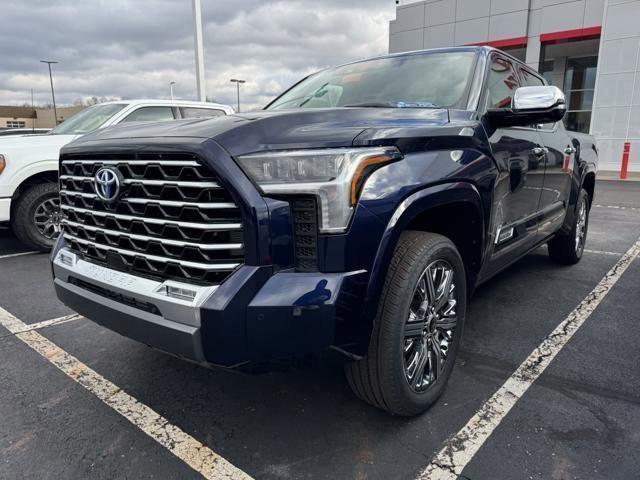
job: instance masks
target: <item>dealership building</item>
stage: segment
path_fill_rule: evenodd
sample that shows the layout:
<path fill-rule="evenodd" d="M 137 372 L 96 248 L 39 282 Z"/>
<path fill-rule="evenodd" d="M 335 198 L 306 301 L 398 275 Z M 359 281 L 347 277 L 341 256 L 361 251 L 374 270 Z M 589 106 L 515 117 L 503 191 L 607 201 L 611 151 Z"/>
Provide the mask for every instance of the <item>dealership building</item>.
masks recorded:
<path fill-rule="evenodd" d="M 66 119 L 83 109 L 83 106 L 58 107 L 56 110 L 57 116 L 57 123 L 54 117 L 54 110 L 50 108 L 38 108 L 22 106 L 6 106 L 0 105 L 0 129 L 11 128 L 52 128 Z"/>
<path fill-rule="evenodd" d="M 522 60 L 543 74 L 549 83 L 560 87 L 566 93 L 568 109 L 564 124 L 570 129 L 593 134 L 597 138 L 600 152 L 601 170 L 613 171 L 619 174 L 640 172 L 640 0 L 424 0 L 417 2 L 404 2 L 396 7 L 396 18 L 390 22 L 389 48 L 390 53 L 430 48 L 469 45 L 490 45 L 501 49 Z"/>

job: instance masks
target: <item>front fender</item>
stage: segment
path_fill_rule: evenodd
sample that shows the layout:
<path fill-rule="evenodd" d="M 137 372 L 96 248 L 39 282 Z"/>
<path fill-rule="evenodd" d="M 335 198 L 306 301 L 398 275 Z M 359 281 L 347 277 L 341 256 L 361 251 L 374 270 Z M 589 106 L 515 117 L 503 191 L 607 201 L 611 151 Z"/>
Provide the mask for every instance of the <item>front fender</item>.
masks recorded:
<path fill-rule="evenodd" d="M 20 185 L 30 178 L 38 174 L 46 172 L 58 172 L 58 159 L 53 160 L 44 160 L 28 164 L 23 166 L 15 162 L 8 164 L 8 168 L 2 174 L 0 178 L 0 197 L 12 197 Z"/>
<path fill-rule="evenodd" d="M 450 204 L 459 203 L 467 203 L 477 210 L 479 217 L 483 218 L 482 200 L 479 191 L 472 183 L 461 181 L 441 184 L 425 188 L 414 193 L 401 202 L 392 215 L 385 229 L 376 254 L 366 292 L 365 300 L 364 317 L 369 327 L 369 332 L 377 312 L 378 303 L 382 292 L 387 271 L 397 243 L 401 234 L 415 218 L 431 209 Z"/>

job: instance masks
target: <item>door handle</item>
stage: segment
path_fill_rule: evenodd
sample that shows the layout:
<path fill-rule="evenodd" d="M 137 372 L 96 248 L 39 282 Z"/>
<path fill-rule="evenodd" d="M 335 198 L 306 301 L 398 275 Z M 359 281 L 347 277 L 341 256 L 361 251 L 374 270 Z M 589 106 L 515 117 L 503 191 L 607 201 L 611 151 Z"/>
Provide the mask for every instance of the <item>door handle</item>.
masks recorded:
<path fill-rule="evenodd" d="M 548 148 L 542 147 L 536 147 L 532 149 L 532 152 L 535 156 L 540 157 L 544 156 L 545 155 L 549 152 Z"/>
<path fill-rule="evenodd" d="M 572 147 L 568 147 L 564 149 L 564 153 L 567 155 L 570 155 L 575 153 L 576 151 L 576 149 Z"/>

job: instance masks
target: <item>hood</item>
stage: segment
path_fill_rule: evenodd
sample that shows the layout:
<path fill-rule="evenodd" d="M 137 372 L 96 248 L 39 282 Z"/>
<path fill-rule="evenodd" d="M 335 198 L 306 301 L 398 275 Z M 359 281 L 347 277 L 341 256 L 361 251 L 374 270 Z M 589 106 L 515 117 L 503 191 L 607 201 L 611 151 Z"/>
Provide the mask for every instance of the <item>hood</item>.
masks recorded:
<path fill-rule="evenodd" d="M 73 140 L 77 135 L 29 135 L 14 137 L 0 137 L 0 153 L 10 157 L 17 157 L 21 159 L 46 160 L 57 160 L 60 149 Z"/>
<path fill-rule="evenodd" d="M 27 135 L 14 137 L 10 136 L 6 137 L 0 137 L 0 154 L 6 154 L 10 152 L 34 151 L 43 150 L 48 152 L 52 149 L 57 150 L 76 138 L 76 135 L 64 135 L 44 134 L 42 135 Z"/>
<path fill-rule="evenodd" d="M 169 122 L 130 124 L 111 127 L 86 135 L 74 142 L 74 146 L 106 140 L 120 140 L 140 138 L 167 137 L 187 137 L 203 139 L 213 139 L 234 156 L 260 151 L 299 148 L 326 148 L 351 146 L 358 135 L 366 129 L 390 129 L 421 126 L 426 127 L 448 124 L 448 111 L 444 109 L 388 108 L 334 108 L 332 109 L 303 109 L 260 111 L 218 117 L 211 119 L 182 120 Z"/>

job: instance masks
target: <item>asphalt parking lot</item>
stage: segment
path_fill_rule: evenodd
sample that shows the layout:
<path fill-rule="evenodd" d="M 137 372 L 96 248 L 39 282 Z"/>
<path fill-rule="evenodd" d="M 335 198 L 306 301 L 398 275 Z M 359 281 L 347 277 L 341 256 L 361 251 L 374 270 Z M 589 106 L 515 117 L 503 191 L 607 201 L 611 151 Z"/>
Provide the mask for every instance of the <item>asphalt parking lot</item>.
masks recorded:
<path fill-rule="evenodd" d="M 151 350 L 78 317 L 55 299 L 47 254 L 12 255 L 25 252 L 9 231 L 0 232 L 0 305 L 5 319 L 19 319 L 18 330 L 0 329 L 0 478 L 201 478 L 208 470 L 196 460 L 188 464 L 184 458 L 197 458 L 202 446 L 218 455 L 213 462 L 235 466 L 230 475 L 269 479 L 397 479 L 416 479 L 443 447 L 461 439 L 456 434 L 512 376 L 519 366 L 585 299 L 640 237 L 640 182 L 601 181 L 597 186 L 585 255 L 577 266 L 560 267 L 549 262 L 544 246 L 478 289 L 470 304 L 463 346 L 448 389 L 435 407 L 420 417 L 409 419 L 391 417 L 358 401 L 348 389 L 339 360 L 331 357 L 286 371 L 253 376 L 201 368 Z M 563 344 L 549 365 L 476 446 L 478 451 L 465 460 L 461 479 L 555 479 L 640 478 L 640 262 L 636 257 L 604 292 L 573 337 Z M 135 414 L 143 407 L 163 421 L 167 438 Z M 130 409 L 110 400 L 124 392 Z M 196 441 L 176 445 L 176 431 Z"/>

